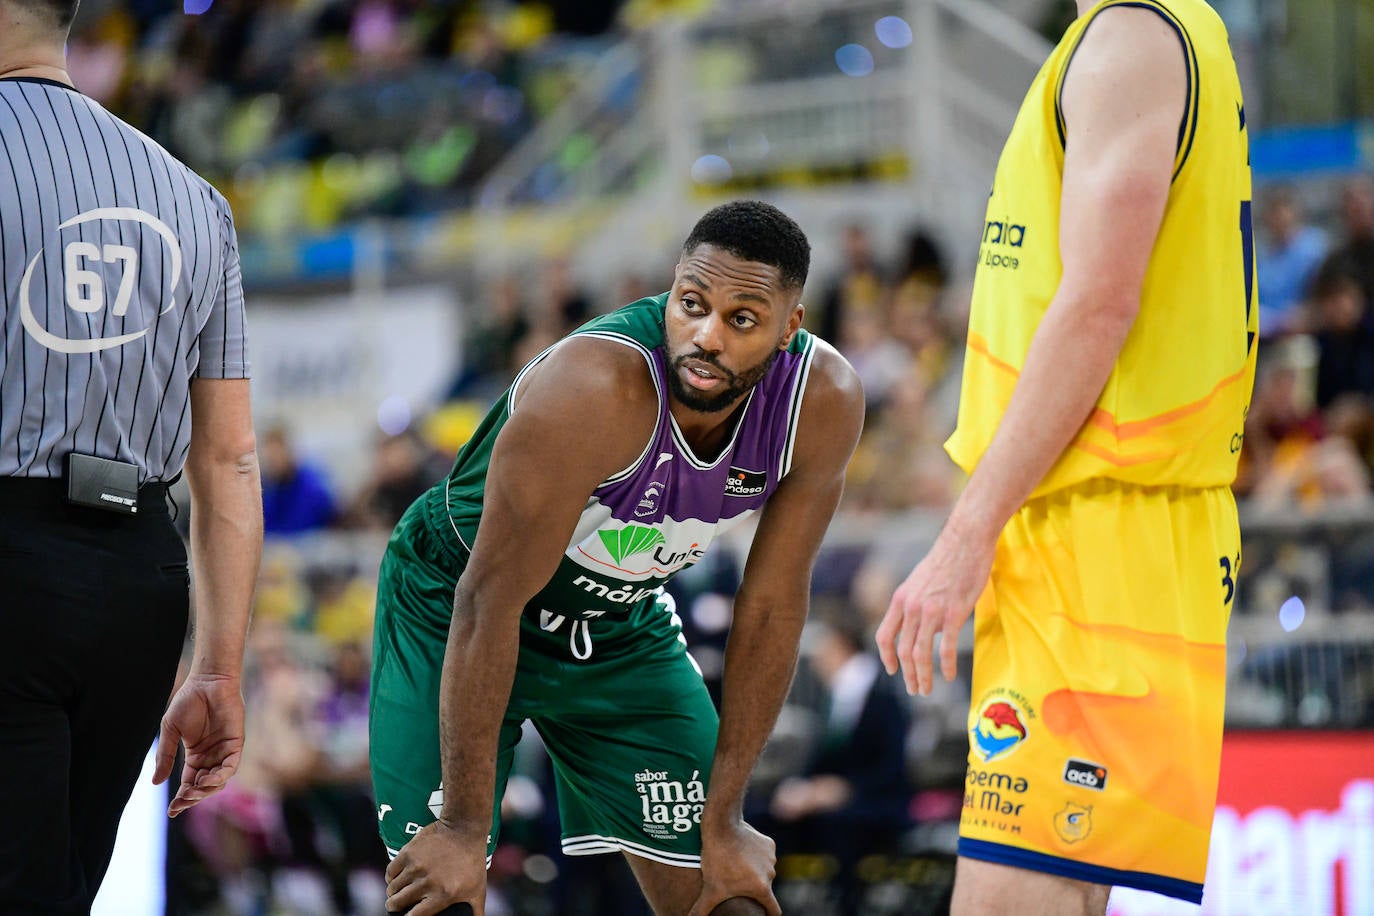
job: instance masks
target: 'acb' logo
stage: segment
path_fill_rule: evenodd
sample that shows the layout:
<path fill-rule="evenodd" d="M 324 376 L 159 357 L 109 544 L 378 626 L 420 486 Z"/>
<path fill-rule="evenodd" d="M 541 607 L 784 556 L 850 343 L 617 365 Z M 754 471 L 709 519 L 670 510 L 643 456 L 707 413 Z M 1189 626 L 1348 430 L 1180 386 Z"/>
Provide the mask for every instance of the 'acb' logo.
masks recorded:
<path fill-rule="evenodd" d="M 66 243 L 62 250 L 62 276 L 63 300 L 67 308 L 80 315 L 91 316 L 108 309 L 107 315 L 95 324 L 96 329 L 117 320 L 121 333 L 104 336 L 74 338 L 58 335 L 54 311 L 44 310 L 47 327 L 34 311 L 31 295 L 31 284 L 35 268 L 45 252 L 41 248 L 31 259 L 22 277 L 19 293 L 20 319 L 27 333 L 39 344 L 50 350 L 68 354 L 91 353 L 122 346 L 145 336 L 154 317 L 146 310 L 135 307 L 132 318 L 144 327 L 126 331 L 122 329 L 135 295 L 139 291 L 140 249 L 113 241 L 98 245 L 90 241 L 78 240 Z M 131 222 L 149 227 L 159 238 L 165 251 L 162 261 L 168 268 L 168 276 L 163 284 L 165 301 L 158 304 L 158 315 L 171 311 L 175 305 L 175 292 L 181 275 L 182 257 L 178 238 L 171 228 L 156 216 L 135 208 L 112 207 L 94 209 L 70 218 L 58 226 L 58 231 L 97 221 Z M 78 324 L 64 319 L 62 325 L 81 328 L 92 327 L 89 319 Z M 117 280 L 112 291 L 108 290 L 106 280 Z"/>
<path fill-rule="evenodd" d="M 1080 759 L 1070 758 L 1066 763 L 1063 775 L 1063 780 L 1070 784 L 1100 791 L 1105 790 L 1107 781 L 1107 769 L 1102 765 Z"/>

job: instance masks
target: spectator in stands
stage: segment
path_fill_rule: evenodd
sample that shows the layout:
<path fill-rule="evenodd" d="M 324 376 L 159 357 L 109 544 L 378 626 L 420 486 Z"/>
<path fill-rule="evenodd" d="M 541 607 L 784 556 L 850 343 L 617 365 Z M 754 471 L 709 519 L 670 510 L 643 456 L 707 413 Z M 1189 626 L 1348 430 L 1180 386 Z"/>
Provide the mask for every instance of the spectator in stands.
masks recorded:
<path fill-rule="evenodd" d="M 334 908 L 340 914 L 372 912 L 385 900 L 383 872 L 386 856 L 376 832 L 376 810 L 371 794 L 368 755 L 369 660 L 361 642 L 345 642 L 333 648 L 326 679 L 311 711 L 308 779 L 285 794 L 282 801 L 285 826 L 291 841 L 293 861 L 325 874 Z M 360 895 L 372 898 L 373 909 L 360 908 Z"/>
<path fill-rule="evenodd" d="M 866 854 L 894 852 L 909 822 L 907 811 L 911 793 L 905 774 L 905 743 L 910 721 L 910 707 L 889 678 L 882 677 L 879 659 L 867 648 L 871 642 L 857 611 L 840 604 L 809 625 L 815 634 L 808 662 L 827 688 L 819 745 L 799 776 L 783 780 L 774 791 L 769 807 L 771 834 L 776 839 L 780 856 L 792 853 L 821 853 L 833 856 L 839 864 L 845 902 L 843 912 L 857 912 L 858 881 L 853 867 Z"/>
<path fill-rule="evenodd" d="M 548 329 L 555 338 L 561 338 L 593 316 L 594 309 L 590 298 L 578 285 L 573 273 L 571 261 L 565 255 L 549 259 L 544 265 L 541 286 L 535 302 L 534 316 L 536 325 L 547 323 Z"/>
<path fill-rule="evenodd" d="M 627 303 L 657 294 L 658 290 L 651 285 L 644 274 L 632 271 L 622 274 L 616 284 L 610 301 L 616 303 Z"/>
<path fill-rule="evenodd" d="M 304 559 L 292 543 L 282 538 L 266 542 L 254 600 L 253 626 L 280 626 L 291 629 L 300 629 L 307 625 L 313 610 L 313 597 L 305 580 Z"/>
<path fill-rule="evenodd" d="M 354 643 L 370 643 L 375 605 L 375 582 L 358 575 L 352 566 L 326 566 L 316 570 L 311 577 L 312 591 L 315 597 L 315 610 L 312 630 L 315 635 L 337 650 Z"/>
<path fill-rule="evenodd" d="M 939 308 L 949 277 L 944 255 L 936 238 L 927 230 L 918 228 L 909 234 L 906 241 L 906 252 L 901 274 L 897 279 L 892 293 L 890 319 L 892 337 L 906 347 L 925 373 L 928 382 L 935 383 L 946 370 L 950 341 L 942 323 Z"/>
<path fill-rule="evenodd" d="M 472 309 L 463 351 L 463 360 L 459 375 L 450 387 L 448 399 L 471 398 L 488 401 L 503 390 L 513 378 L 515 352 L 520 340 L 529 332 L 529 321 L 525 316 L 519 280 L 513 273 L 502 275 L 489 285 L 482 297 L 482 301 Z"/>
<path fill-rule="evenodd" d="M 832 280 L 818 301 L 820 306 L 815 315 L 808 314 L 806 323 L 826 340 L 839 341 L 844 314 L 851 309 L 875 310 L 886 295 L 886 281 L 874 255 L 870 233 L 864 224 L 855 222 L 846 227 L 843 236 L 844 262 L 838 275 Z"/>
<path fill-rule="evenodd" d="M 92 21 L 84 22 L 79 32 L 73 32 L 68 47 L 68 71 L 83 94 L 106 105 L 115 100 L 122 87 L 135 37 L 135 23 L 125 10 L 115 7 L 104 10 Z"/>
<path fill-rule="evenodd" d="M 1338 264 L 1329 264 L 1316 281 L 1313 292 L 1315 337 L 1319 349 L 1316 394 L 1318 406 L 1328 411 L 1340 401 L 1357 404 L 1364 412 L 1368 412 L 1370 399 L 1374 394 L 1374 329 L 1371 325 L 1364 289 L 1357 276 L 1340 269 Z"/>
<path fill-rule="evenodd" d="M 1264 231 L 1259 240 L 1257 259 L 1261 335 L 1268 335 L 1294 329 L 1300 318 L 1300 309 L 1306 299 L 1313 279 L 1327 254 L 1329 246 L 1325 232 L 1305 222 L 1300 199 L 1292 186 L 1281 185 L 1270 188 L 1264 195 L 1262 214 Z"/>
<path fill-rule="evenodd" d="M 1307 335 L 1293 335 L 1276 341 L 1262 352 L 1260 369 L 1246 422 L 1240 473 L 1235 484 L 1236 494 L 1248 496 L 1258 488 L 1271 489 L 1273 484 L 1264 483 L 1273 473 L 1284 474 L 1297 462 L 1307 460 L 1306 453 L 1327 435 L 1324 420 L 1316 405 L 1315 390 L 1317 346 Z"/>
<path fill-rule="evenodd" d="M 337 513 L 335 500 L 322 469 L 297 457 L 290 434 L 284 425 L 278 424 L 268 428 L 261 436 L 259 450 L 262 473 L 265 533 L 269 535 L 291 535 L 322 529 L 332 524 Z"/>
<path fill-rule="evenodd" d="M 845 506 L 849 511 L 901 512 L 916 507 L 946 510 L 952 503 L 959 472 L 951 469 L 942 449 L 942 441 L 949 431 L 936 419 L 929 403 L 930 386 L 921 367 L 910 364 L 906 371 L 890 385 L 885 401 L 869 415 L 865 430 L 850 466 L 846 481 Z"/>
<path fill-rule="evenodd" d="M 1340 214 L 1343 232 L 1339 243 L 1328 258 L 1322 272 L 1339 271 L 1352 276 L 1359 285 L 1365 302 L 1374 301 L 1374 177 L 1360 176 L 1347 182 L 1341 191 Z"/>
<path fill-rule="evenodd" d="M 866 407 L 870 412 L 881 406 L 891 389 L 913 364 L 912 352 L 892 337 L 885 292 L 873 289 L 874 295 L 844 297 L 841 306 L 837 346 L 855 368 L 862 382 Z"/>
<path fill-rule="evenodd" d="M 1253 490 L 1253 499 L 1258 505 L 1271 509 L 1295 507 L 1314 512 L 1334 506 L 1351 507 L 1370 502 L 1371 493 L 1369 472 L 1352 442 L 1343 436 L 1333 436 L 1289 456 L 1288 460 L 1276 461 L 1270 471 Z"/>
<path fill-rule="evenodd" d="M 390 529 L 418 496 L 427 490 L 434 479 L 443 473 L 443 461 L 420 435 L 413 428 L 396 435 L 386 436 L 377 441 L 372 468 L 368 479 L 345 515 L 350 525 L 375 530 Z"/>

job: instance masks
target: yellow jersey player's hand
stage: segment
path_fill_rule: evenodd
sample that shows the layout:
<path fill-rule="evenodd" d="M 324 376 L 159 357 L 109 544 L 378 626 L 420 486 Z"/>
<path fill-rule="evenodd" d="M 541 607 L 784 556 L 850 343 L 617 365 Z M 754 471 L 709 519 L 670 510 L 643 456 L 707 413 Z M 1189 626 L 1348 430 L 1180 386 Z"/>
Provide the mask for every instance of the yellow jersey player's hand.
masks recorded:
<path fill-rule="evenodd" d="M 487 830 L 461 831 L 441 821 L 435 821 L 420 829 L 391 862 L 385 872 L 387 896 L 385 906 L 388 913 L 403 913 L 409 916 L 437 916 L 453 904 L 470 903 L 474 916 L 483 916 L 485 910 Z"/>
<path fill-rule="evenodd" d="M 957 646 L 959 633 L 987 584 L 996 547 L 996 536 L 971 535 L 952 522 L 946 525 L 929 552 L 896 590 L 876 635 L 880 656 L 889 675 L 895 674 L 900 666 L 908 694 L 928 695 L 932 689 L 934 637 L 941 633 L 940 655 L 941 672 L 947 681 L 957 674 Z"/>

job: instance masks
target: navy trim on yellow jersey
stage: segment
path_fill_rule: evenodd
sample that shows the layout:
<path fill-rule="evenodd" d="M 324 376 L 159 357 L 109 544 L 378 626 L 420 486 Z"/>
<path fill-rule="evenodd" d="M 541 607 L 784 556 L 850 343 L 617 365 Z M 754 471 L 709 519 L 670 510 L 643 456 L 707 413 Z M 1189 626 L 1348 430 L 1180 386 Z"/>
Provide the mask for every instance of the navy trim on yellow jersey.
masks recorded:
<path fill-rule="evenodd" d="M 1203 885 L 1154 873 L 1115 869 L 993 842 L 960 837 L 958 841 L 958 856 L 1060 876 L 1087 883 L 1135 888 L 1183 900 L 1195 904 L 1200 904 L 1203 896 Z"/>
<path fill-rule="evenodd" d="M 1166 6 L 1153 0 L 1121 0 L 1103 4 L 1091 13 L 1092 18 L 1086 23 L 1060 73 L 1056 84 L 1054 105 L 1057 129 L 1062 149 L 1067 147 L 1066 121 L 1063 111 L 1063 89 L 1073 58 L 1092 24 L 1103 10 L 1114 7 L 1137 7 L 1153 11 L 1174 29 L 1184 50 L 1187 82 L 1186 89 L 1186 107 L 1180 122 L 1179 134 L 1176 150 L 1176 163 L 1172 178 L 1176 180 L 1188 157 L 1196 134 L 1200 101 L 1200 68 L 1191 38 L 1181 22 Z"/>

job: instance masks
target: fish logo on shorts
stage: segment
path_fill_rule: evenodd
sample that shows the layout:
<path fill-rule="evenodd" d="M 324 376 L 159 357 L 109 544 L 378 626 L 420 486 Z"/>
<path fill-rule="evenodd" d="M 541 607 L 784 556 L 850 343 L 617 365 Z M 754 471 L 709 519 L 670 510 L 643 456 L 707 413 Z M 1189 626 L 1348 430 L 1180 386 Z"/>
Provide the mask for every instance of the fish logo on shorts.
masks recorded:
<path fill-rule="evenodd" d="M 989 762 L 1009 754 L 1027 738 L 1028 733 L 1024 723 L 1025 717 L 1016 704 L 1007 700 L 997 700 L 984 706 L 971 733 L 971 744 L 974 750 L 984 762 Z"/>

